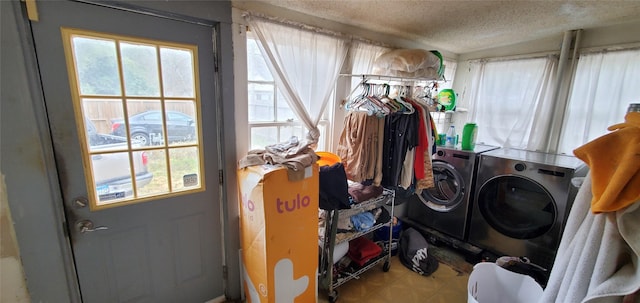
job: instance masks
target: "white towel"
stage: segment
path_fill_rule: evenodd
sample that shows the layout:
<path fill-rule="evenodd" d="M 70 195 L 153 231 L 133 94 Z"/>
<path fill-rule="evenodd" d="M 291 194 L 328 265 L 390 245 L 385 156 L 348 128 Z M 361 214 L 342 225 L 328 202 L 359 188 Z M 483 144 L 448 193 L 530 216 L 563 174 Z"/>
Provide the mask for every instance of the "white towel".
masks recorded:
<path fill-rule="evenodd" d="M 587 303 L 622 302 L 624 296 L 636 292 L 640 287 L 640 267 L 638 263 L 640 255 L 640 201 L 616 212 L 593 214 L 590 209 L 592 196 L 591 189 L 591 175 L 588 174 L 577 195 L 568 219 L 547 286 L 539 303 L 554 302 L 582 302 Z"/>

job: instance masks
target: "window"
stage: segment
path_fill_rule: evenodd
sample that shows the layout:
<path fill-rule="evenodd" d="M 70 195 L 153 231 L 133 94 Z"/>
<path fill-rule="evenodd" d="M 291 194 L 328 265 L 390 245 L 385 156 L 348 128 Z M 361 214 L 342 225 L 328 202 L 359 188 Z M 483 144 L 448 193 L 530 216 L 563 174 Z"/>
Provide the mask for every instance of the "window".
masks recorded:
<path fill-rule="evenodd" d="M 476 141 L 490 145 L 531 150 L 543 150 L 547 143 L 547 134 L 553 109 L 551 95 L 557 63 L 557 58 L 553 57 L 523 59 L 471 62 L 471 86 L 467 95 L 470 96 L 469 105 L 470 115 L 469 122 L 476 122 L 479 127 Z"/>
<path fill-rule="evenodd" d="M 74 105 L 80 138 L 90 203 L 92 210 L 146 201 L 154 197 L 204 190 L 203 173 L 198 84 L 194 67 L 197 63 L 196 46 L 169 43 L 63 28 L 65 51 L 68 64 Z"/>
<path fill-rule="evenodd" d="M 582 145 L 607 133 L 607 127 L 617 123 L 623 122 L 627 108 L 630 103 L 640 103 L 640 97 L 640 50 L 628 50 L 594 53 L 580 55 L 569 99 L 558 147 L 558 151 L 562 153 L 573 154 L 573 150 Z"/>
<path fill-rule="evenodd" d="M 258 47 L 258 42 L 249 31 L 247 37 L 248 95 L 248 114 L 250 137 L 250 149 L 264 149 L 265 146 L 287 141 L 293 136 L 304 139 L 308 130 L 296 116 L 289 106 L 284 97 L 279 91 L 275 81 Z M 328 106 L 318 124 L 321 134 L 316 150 L 327 150 L 329 140 L 327 131 L 330 127 L 331 122 L 329 118 L 333 106 Z"/>

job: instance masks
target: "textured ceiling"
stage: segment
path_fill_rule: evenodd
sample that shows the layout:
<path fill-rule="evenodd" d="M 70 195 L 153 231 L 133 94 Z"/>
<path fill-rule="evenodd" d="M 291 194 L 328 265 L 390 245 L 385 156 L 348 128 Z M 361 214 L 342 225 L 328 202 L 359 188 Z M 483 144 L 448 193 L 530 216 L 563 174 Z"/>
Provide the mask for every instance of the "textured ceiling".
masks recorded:
<path fill-rule="evenodd" d="M 410 1 L 402 0 L 264 0 L 258 1 L 232 0 L 234 6 L 243 9 L 251 9 L 257 5 L 265 5 L 274 6 L 301 13 L 380 33 L 389 34 L 458 54 L 466 53 L 556 36 L 568 30 L 579 29 L 589 29 L 640 20 L 640 0 L 614 1 L 553 1 L 549 0 L 527 1 L 465 1 L 443 0 Z"/>

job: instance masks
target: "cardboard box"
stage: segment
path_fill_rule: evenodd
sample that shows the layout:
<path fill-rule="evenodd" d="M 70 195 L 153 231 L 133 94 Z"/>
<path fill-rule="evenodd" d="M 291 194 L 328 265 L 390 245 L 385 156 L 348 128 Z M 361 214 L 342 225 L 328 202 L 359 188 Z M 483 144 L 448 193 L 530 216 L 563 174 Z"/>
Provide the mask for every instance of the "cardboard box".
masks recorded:
<path fill-rule="evenodd" d="M 298 181 L 290 181 L 288 169 L 280 166 L 263 165 L 244 168 L 237 171 L 240 191 L 240 232 L 242 252 L 244 286 L 247 302 L 273 303 L 302 303 L 317 302 L 318 240 L 318 223 L 319 173 L 317 164 L 309 167 L 304 171 L 304 176 L 298 176 Z"/>

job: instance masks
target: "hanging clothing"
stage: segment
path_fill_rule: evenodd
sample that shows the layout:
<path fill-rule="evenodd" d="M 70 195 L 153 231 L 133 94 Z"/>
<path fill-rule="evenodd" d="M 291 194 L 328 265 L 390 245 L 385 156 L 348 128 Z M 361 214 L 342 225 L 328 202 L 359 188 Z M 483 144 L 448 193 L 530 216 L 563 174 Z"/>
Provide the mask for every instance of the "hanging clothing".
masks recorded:
<path fill-rule="evenodd" d="M 337 149 L 337 154 L 343 161 L 348 179 L 353 181 L 360 182 L 372 179 L 382 179 L 382 177 L 377 175 L 382 173 L 382 169 L 377 169 L 376 165 L 381 161 L 379 151 L 379 141 L 382 136 L 378 131 L 384 128 L 385 120 L 374 116 L 370 116 L 365 112 L 361 112 L 355 111 L 350 113 L 345 117 L 343 130 L 340 137 Z"/>
<path fill-rule="evenodd" d="M 383 169 L 382 171 L 383 166 L 382 162 L 383 156 L 384 134 L 385 124 L 385 119 L 379 119 L 378 130 L 377 153 L 374 178 L 373 183 L 374 186 L 381 186 L 383 174 Z"/>
<path fill-rule="evenodd" d="M 431 126 L 431 117 L 427 109 L 423 107 L 415 101 L 408 99 L 407 101 L 411 103 L 415 110 L 419 113 L 420 121 L 418 127 L 418 146 L 416 147 L 414 167 L 416 180 L 416 189 L 420 190 L 434 187 L 434 181 L 431 157 L 432 155 L 433 138 L 429 135 Z"/>
<path fill-rule="evenodd" d="M 345 104 L 345 108 L 349 111 L 344 120 L 344 127 L 340 137 L 336 153 L 342 158 L 348 178 L 357 182 L 372 182 L 373 185 L 406 190 L 420 190 L 434 186 L 431 157 L 435 150 L 435 125 L 427 107 L 418 101 L 405 97 L 390 98 L 387 90 L 385 95 L 381 97 L 369 94 L 379 91 L 376 86 L 362 81 L 364 94 L 356 96 Z M 381 87 L 389 89 L 388 85 Z"/>
<path fill-rule="evenodd" d="M 414 182 L 415 178 L 414 177 L 414 164 L 415 160 L 416 148 L 412 148 L 407 150 L 403 164 L 402 169 L 400 176 L 400 181 L 398 185 L 404 189 L 408 189 Z"/>
<path fill-rule="evenodd" d="M 400 178 L 405 157 L 408 150 L 417 146 L 418 142 L 418 129 L 419 117 L 417 111 L 411 114 L 395 113 L 386 116 L 383 152 L 383 173 L 382 184 L 387 187 L 397 187 L 400 182 Z"/>

